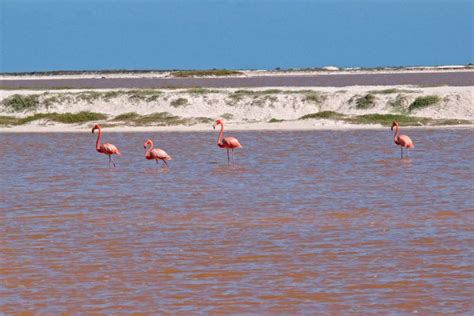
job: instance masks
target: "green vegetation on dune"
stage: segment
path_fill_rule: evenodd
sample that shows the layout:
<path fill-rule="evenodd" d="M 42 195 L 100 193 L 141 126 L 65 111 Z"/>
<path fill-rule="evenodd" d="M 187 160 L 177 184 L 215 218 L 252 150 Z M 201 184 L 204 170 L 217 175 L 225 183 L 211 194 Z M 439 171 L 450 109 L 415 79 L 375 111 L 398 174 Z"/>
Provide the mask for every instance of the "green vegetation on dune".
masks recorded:
<path fill-rule="evenodd" d="M 267 122 L 271 123 L 275 123 L 282 122 L 285 120 L 281 119 L 271 118 L 273 119 L 271 119 Z"/>
<path fill-rule="evenodd" d="M 395 99 L 389 101 L 388 104 L 393 110 L 398 111 L 404 113 L 407 111 L 406 108 L 406 106 L 408 103 L 409 102 L 407 97 L 401 94 L 398 94 Z"/>
<path fill-rule="evenodd" d="M 320 104 L 324 102 L 326 100 L 326 96 L 321 94 L 321 93 L 310 91 L 312 92 L 305 92 L 305 97 L 303 98 L 303 102 L 311 102 L 316 104 Z"/>
<path fill-rule="evenodd" d="M 243 73 L 239 71 L 234 70 L 220 69 L 216 69 L 214 70 L 187 70 L 175 71 L 170 74 L 174 77 L 193 77 L 214 76 L 228 76 L 243 75 Z"/>
<path fill-rule="evenodd" d="M 253 98 L 250 104 L 262 107 L 266 101 L 271 107 L 277 100 L 277 95 L 285 96 L 286 95 L 293 95 L 302 96 L 301 102 L 309 102 L 317 104 L 320 104 L 326 100 L 327 96 L 317 91 L 309 90 L 285 90 L 275 89 L 255 90 L 241 89 L 233 92 L 228 95 L 229 100 L 228 104 L 232 106 L 241 101 L 246 97 L 249 98 Z"/>
<path fill-rule="evenodd" d="M 425 96 L 416 98 L 410 105 L 408 108 L 409 112 L 411 112 L 415 110 L 427 107 L 435 104 L 440 102 L 441 100 L 442 99 L 438 96 L 430 95 L 432 96 Z"/>
<path fill-rule="evenodd" d="M 356 108 L 359 109 L 367 109 L 371 108 L 375 106 L 375 97 L 374 95 L 369 93 L 369 94 L 366 95 L 362 97 L 357 98 L 356 101 Z"/>
<path fill-rule="evenodd" d="M 0 125 L 22 125 L 34 121 L 38 120 L 43 119 L 60 123 L 70 124 L 77 123 L 83 123 L 91 121 L 99 121 L 107 119 L 106 115 L 101 113 L 89 112 L 85 112 L 73 113 L 39 113 L 25 117 L 21 118 L 10 116 L 0 116 Z"/>
<path fill-rule="evenodd" d="M 230 120 L 234 118 L 234 115 L 230 113 L 225 113 L 220 116 L 220 117 L 225 120 Z"/>
<path fill-rule="evenodd" d="M 449 125 L 466 125 L 473 124 L 473 122 L 467 120 L 449 119 L 436 119 L 421 117 L 417 117 L 398 114 L 372 114 L 352 116 L 345 115 L 341 113 L 330 111 L 325 111 L 306 115 L 299 118 L 300 120 L 313 119 L 326 119 L 341 120 L 348 123 L 355 124 L 380 124 L 388 127 L 394 120 L 405 126 L 415 126 L 426 125 L 430 126 Z"/>
<path fill-rule="evenodd" d="M 389 88 L 391 89 L 376 90 L 372 90 L 367 93 L 372 94 L 386 94 L 403 93 L 414 93 L 418 91 L 414 90 L 402 89 L 393 88 Z"/>
<path fill-rule="evenodd" d="M 189 104 L 188 99 L 184 98 L 179 98 L 170 102 L 170 106 L 175 107 L 183 107 L 188 105 Z"/>
<path fill-rule="evenodd" d="M 134 89 L 136 90 L 121 91 L 117 91 L 122 94 L 126 94 L 130 100 L 143 101 L 147 102 L 156 101 L 163 94 L 162 91 L 154 89 Z"/>
<path fill-rule="evenodd" d="M 95 91 L 88 91 L 61 93 L 54 93 L 46 92 L 38 94 L 21 95 L 17 94 L 12 95 L 2 100 L 1 105 L 11 112 L 19 112 L 35 110 L 42 106 L 48 108 L 55 104 L 61 105 L 65 103 L 72 104 L 83 102 L 91 104 L 98 100 L 108 102 L 114 98 L 127 97 L 129 101 L 140 101 L 149 102 L 156 101 L 162 94 L 161 90 L 149 89 L 136 89 L 132 90 Z"/>
<path fill-rule="evenodd" d="M 15 94 L 6 98 L 2 101 L 2 105 L 11 111 L 15 112 L 19 112 L 33 110 L 37 108 L 40 104 L 38 95 L 23 95 Z"/>
<path fill-rule="evenodd" d="M 128 121 L 133 120 L 140 116 L 138 113 L 134 112 L 126 112 L 128 113 L 123 113 L 117 116 L 112 119 L 114 121 Z"/>
<path fill-rule="evenodd" d="M 188 89 L 182 92 L 185 92 L 183 93 L 196 94 L 202 95 L 214 93 L 219 93 L 222 91 L 212 89 L 200 88 L 190 88 L 192 89 Z"/>
<path fill-rule="evenodd" d="M 124 113 L 113 118 L 112 121 L 119 121 L 136 126 L 149 125 L 165 126 L 178 125 L 191 125 L 203 123 L 212 123 L 213 119 L 205 117 L 183 118 L 179 116 L 175 116 L 167 112 L 158 112 L 146 115 L 140 115 L 135 112 L 131 112 L 127 113 Z"/>
<path fill-rule="evenodd" d="M 345 115 L 337 112 L 331 111 L 321 111 L 323 112 L 319 112 L 305 115 L 299 118 L 300 120 L 313 119 L 341 119 L 345 117 Z"/>
<path fill-rule="evenodd" d="M 0 126 L 6 126 L 13 125 L 17 125 L 19 119 L 15 117 L 11 116 L 2 116 L 4 115 L 0 116 Z"/>

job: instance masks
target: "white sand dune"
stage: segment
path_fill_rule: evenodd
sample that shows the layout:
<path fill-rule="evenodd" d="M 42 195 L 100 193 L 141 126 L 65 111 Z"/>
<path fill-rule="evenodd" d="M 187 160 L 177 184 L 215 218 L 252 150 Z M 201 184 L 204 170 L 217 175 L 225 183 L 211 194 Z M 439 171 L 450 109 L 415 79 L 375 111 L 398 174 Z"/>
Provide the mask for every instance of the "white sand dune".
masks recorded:
<path fill-rule="evenodd" d="M 214 119 L 222 116 L 230 125 L 240 129 L 282 129 L 349 128 L 350 124 L 339 121 L 325 120 L 316 120 L 302 121 L 297 119 L 305 115 L 325 111 L 332 111 L 347 115 L 382 114 L 394 114 L 405 113 L 410 104 L 419 97 L 430 96 L 437 96 L 439 101 L 429 106 L 412 111 L 409 115 L 437 119 L 451 119 L 474 120 L 474 107 L 473 103 L 474 87 L 453 87 L 449 86 L 433 87 L 397 86 L 354 86 L 341 88 L 288 88 L 216 89 L 181 89 L 135 90 L 120 89 L 108 90 L 0 90 L 0 115 L 5 116 L 25 117 L 38 113 L 75 113 L 86 111 L 107 114 L 109 124 L 111 118 L 124 113 L 135 112 L 140 115 L 165 112 L 184 119 L 203 118 Z M 77 125 L 63 124 L 42 120 L 37 120 L 25 125 L 1 128 L 2 131 L 43 130 L 86 130 L 91 123 Z M 15 95 L 33 95 L 39 102 L 37 107 L 21 111 L 15 111 L 5 105 L 5 101 Z M 163 126 L 160 130 L 207 130 L 210 124 L 198 124 L 191 126 Z M 358 109 L 357 101 L 371 94 L 371 105 L 366 109 Z M 271 119 L 291 122 L 268 123 Z M 138 126 L 133 129 L 140 129 L 157 128 Z M 141 95 L 135 95 L 138 91 L 146 91 Z"/>

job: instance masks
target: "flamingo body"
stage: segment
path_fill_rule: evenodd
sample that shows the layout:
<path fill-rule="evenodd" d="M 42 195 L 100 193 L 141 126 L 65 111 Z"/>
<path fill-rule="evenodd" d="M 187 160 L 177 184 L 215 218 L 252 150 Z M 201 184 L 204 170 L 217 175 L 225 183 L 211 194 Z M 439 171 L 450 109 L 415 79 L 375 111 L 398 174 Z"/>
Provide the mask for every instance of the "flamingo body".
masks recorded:
<path fill-rule="evenodd" d="M 236 138 L 232 137 L 224 137 L 219 145 L 219 147 L 224 148 L 233 149 L 238 148 L 242 148 L 242 146 L 238 140 Z"/>
<path fill-rule="evenodd" d="M 101 145 L 97 149 L 98 152 L 101 153 L 109 155 L 118 154 L 116 155 L 121 155 L 121 154 L 117 147 L 112 144 L 108 143 L 105 143 Z"/>
<path fill-rule="evenodd" d="M 414 146 L 413 142 L 412 141 L 408 136 L 404 135 L 399 135 L 394 141 L 396 145 L 398 145 L 407 148 L 413 148 Z"/>
<path fill-rule="evenodd" d="M 167 165 L 166 161 L 171 160 L 173 159 L 163 150 L 158 148 L 153 149 L 153 142 L 149 139 L 147 140 L 146 140 L 144 144 L 144 148 L 147 148 L 147 145 L 151 145 L 145 153 L 145 158 L 148 160 L 154 160 L 158 163 L 159 160 L 161 160 L 165 163 L 166 167 Z"/>
<path fill-rule="evenodd" d="M 169 160 L 173 159 L 163 150 L 159 149 L 154 149 L 150 151 L 145 155 L 146 159 L 151 160 Z"/>
<path fill-rule="evenodd" d="M 115 165 L 116 167 L 114 160 L 112 159 L 112 155 L 121 155 L 121 154 L 117 147 L 109 143 L 100 144 L 101 133 L 101 129 L 99 125 L 97 124 L 96 123 L 92 129 L 92 134 L 97 128 L 98 132 L 98 136 L 96 142 L 96 151 L 100 153 L 105 154 L 109 156 L 109 168 L 110 166 L 110 162 L 112 162 L 115 168 Z"/>

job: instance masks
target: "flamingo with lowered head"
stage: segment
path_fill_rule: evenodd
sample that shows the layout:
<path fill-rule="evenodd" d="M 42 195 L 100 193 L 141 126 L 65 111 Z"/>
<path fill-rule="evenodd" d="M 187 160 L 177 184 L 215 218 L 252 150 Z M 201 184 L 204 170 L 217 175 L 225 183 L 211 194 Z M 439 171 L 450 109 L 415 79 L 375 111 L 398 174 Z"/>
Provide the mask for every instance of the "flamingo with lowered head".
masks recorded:
<path fill-rule="evenodd" d="M 222 138 L 224 128 L 224 124 L 222 120 L 223 119 L 217 119 L 215 123 L 213 124 L 213 128 L 214 130 L 217 125 L 221 125 L 221 128 L 218 136 L 217 143 L 218 147 L 227 149 L 228 164 L 229 162 L 230 164 L 229 149 L 232 150 L 232 159 L 233 163 L 235 163 L 234 154 L 234 149 L 238 148 L 242 148 L 242 146 L 238 140 L 236 138 L 232 137 L 226 137 Z"/>
<path fill-rule="evenodd" d="M 148 160 L 156 160 L 157 165 L 159 160 L 161 160 L 164 162 L 167 167 L 168 167 L 167 160 L 171 160 L 172 158 L 163 150 L 158 148 L 154 149 L 153 148 L 153 144 L 152 140 L 148 139 L 147 139 L 144 144 L 144 148 L 146 149 L 148 145 L 150 146 L 145 153 L 145 158 Z"/>
<path fill-rule="evenodd" d="M 100 144 L 101 130 L 100 126 L 96 123 L 92 129 L 92 134 L 97 128 L 98 132 L 98 135 L 96 143 L 96 148 L 97 152 L 105 154 L 109 156 L 109 168 L 110 166 L 110 162 L 112 162 L 115 168 L 115 166 L 116 166 L 114 161 L 111 156 L 115 154 L 117 155 L 121 155 L 121 154 L 117 147 L 109 143 Z"/>
<path fill-rule="evenodd" d="M 395 127 L 394 139 L 394 143 L 399 146 L 400 146 L 401 150 L 401 158 L 403 158 L 403 148 L 405 147 L 407 150 L 407 156 L 408 154 L 408 149 L 414 147 L 414 145 L 412 141 L 408 136 L 404 135 L 398 135 L 399 125 L 399 123 L 394 121 L 392 124 L 391 128 L 392 132 Z"/>

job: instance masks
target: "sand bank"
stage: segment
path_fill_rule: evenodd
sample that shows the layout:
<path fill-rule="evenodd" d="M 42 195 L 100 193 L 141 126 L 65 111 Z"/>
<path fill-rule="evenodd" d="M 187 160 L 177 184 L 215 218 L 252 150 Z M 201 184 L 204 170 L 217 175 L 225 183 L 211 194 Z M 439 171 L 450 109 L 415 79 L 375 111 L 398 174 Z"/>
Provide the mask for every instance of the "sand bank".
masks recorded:
<path fill-rule="evenodd" d="M 412 117 L 413 125 L 427 125 L 425 118 L 436 120 L 462 120 L 468 123 L 474 121 L 474 107 L 473 103 L 474 87 L 455 87 L 451 86 L 430 87 L 406 86 L 368 86 L 301 88 L 287 87 L 281 88 L 271 87 L 248 89 L 161 89 L 157 90 L 127 89 L 63 90 L 0 90 L 0 116 L 5 120 L 0 131 L 77 131 L 87 130 L 95 120 L 112 130 L 122 131 L 145 130 L 208 130 L 211 123 L 218 117 L 224 118 L 229 128 L 245 130 L 250 129 L 327 129 L 354 128 L 350 123 L 355 123 L 350 118 L 374 114 L 387 115 L 403 115 Z M 103 116 L 99 119 L 73 121 L 77 113 L 91 113 Z M 364 123 L 374 123 L 377 127 L 377 121 L 358 121 L 355 128 L 364 128 Z M 6 123 L 8 118 L 24 119 L 20 122 Z M 72 114 L 66 121 L 75 124 L 62 124 L 64 117 Z M 306 116 L 316 114 L 315 119 L 301 119 Z M 427 99 L 435 100 L 428 104 L 423 104 Z M 337 118 L 344 115 L 344 119 Z"/>

